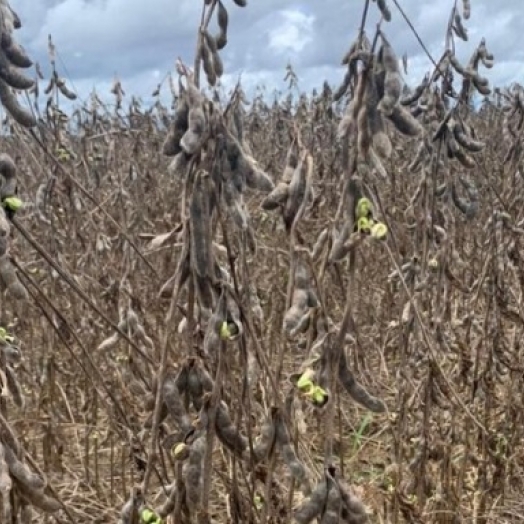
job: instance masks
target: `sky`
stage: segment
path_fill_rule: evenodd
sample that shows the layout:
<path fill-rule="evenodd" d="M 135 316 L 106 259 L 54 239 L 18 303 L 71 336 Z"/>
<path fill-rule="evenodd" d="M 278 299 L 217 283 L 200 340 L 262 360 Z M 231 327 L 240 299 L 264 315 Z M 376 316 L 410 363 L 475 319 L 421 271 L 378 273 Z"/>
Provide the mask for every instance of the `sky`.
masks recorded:
<path fill-rule="evenodd" d="M 197 29 L 201 16 L 202 0 L 9 0 L 24 25 L 15 36 L 47 75 L 50 71 L 47 50 L 48 34 L 52 36 L 58 52 L 58 72 L 67 79 L 82 100 L 87 99 L 94 87 L 103 100 L 112 100 L 109 91 L 116 74 L 127 94 L 142 97 L 147 103 L 157 85 L 174 67 L 176 57 L 191 65 L 193 61 Z M 299 90 L 308 92 L 320 88 L 325 80 L 337 88 L 344 75 L 341 59 L 358 32 L 364 0 L 249 0 L 246 8 L 237 7 L 232 0 L 222 0 L 229 13 L 229 41 L 222 53 L 225 69 L 222 84 L 227 92 L 240 76 L 245 90 L 251 96 L 264 85 L 266 94 L 286 90 L 285 67 L 290 62 L 298 77 Z M 519 45 L 524 4 L 523 0 L 471 0 L 471 18 L 463 22 L 468 30 L 469 42 L 457 41 L 457 56 L 465 63 L 483 36 L 495 59 L 495 67 L 484 72 L 494 86 L 504 86 L 515 81 L 524 83 L 524 46 Z M 455 0 L 398 0 L 432 56 L 437 59 L 443 50 L 449 15 Z M 392 13 L 392 21 L 383 25 L 383 29 L 400 58 L 405 52 L 408 57 L 408 73 L 404 79 L 409 86 L 417 85 L 432 64 L 392 1 L 386 0 Z M 371 2 L 367 26 L 370 34 L 378 21 L 377 3 Z M 169 96 L 167 83 L 162 92 Z M 217 30 L 213 20 L 212 33 Z"/>

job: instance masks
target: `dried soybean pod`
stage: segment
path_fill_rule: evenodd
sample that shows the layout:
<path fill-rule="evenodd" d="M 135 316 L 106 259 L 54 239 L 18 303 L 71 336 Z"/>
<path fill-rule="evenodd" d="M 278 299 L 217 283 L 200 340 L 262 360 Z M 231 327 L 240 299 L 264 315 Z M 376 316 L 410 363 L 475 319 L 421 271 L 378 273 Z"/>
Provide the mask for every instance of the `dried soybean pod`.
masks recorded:
<path fill-rule="evenodd" d="M 0 256 L 0 278 L 7 289 L 10 295 L 18 301 L 27 301 L 28 295 L 26 290 L 19 280 L 15 270 L 7 255 Z"/>
<path fill-rule="evenodd" d="M 9 61 L 3 50 L 0 50 L 0 76 L 7 84 L 16 89 L 25 90 L 33 87 L 34 81 L 23 74 L 14 66 Z"/>
<path fill-rule="evenodd" d="M 29 128 L 35 126 L 37 122 L 36 119 L 30 111 L 22 107 L 17 101 L 16 97 L 7 84 L 1 77 L 0 79 L 0 101 L 15 121 L 24 127 Z"/>
<path fill-rule="evenodd" d="M 66 82 L 62 79 L 58 79 L 56 83 L 56 85 L 60 92 L 68 99 L 72 101 L 76 100 L 77 99 L 77 95 L 67 87 Z"/>
<path fill-rule="evenodd" d="M 185 90 L 180 82 L 180 93 L 177 102 L 175 115 L 167 135 L 163 144 L 163 154 L 167 156 L 177 156 L 182 150 L 180 143 L 181 139 L 184 135 L 188 128 L 189 124 L 188 120 L 189 116 L 189 108 L 185 91 Z M 186 152 L 182 153 L 186 156 Z"/>
<path fill-rule="evenodd" d="M 478 141 L 468 135 L 465 131 L 463 126 L 459 123 L 455 122 L 453 129 L 453 133 L 457 143 L 465 149 L 471 152 L 478 152 L 483 150 L 486 145 L 482 142 Z"/>
<path fill-rule="evenodd" d="M 462 21 L 460 14 L 456 11 L 454 18 L 454 23 L 452 27 L 456 35 L 464 41 L 468 41 L 468 36 L 466 28 L 463 26 Z"/>
<path fill-rule="evenodd" d="M 451 183 L 451 196 L 454 204 L 460 212 L 464 214 L 467 219 L 471 219 L 475 217 L 478 212 L 479 206 L 479 198 L 478 191 L 474 184 L 462 176 L 459 179 L 469 198 L 469 201 L 460 197 L 457 191 L 455 180 Z"/>
<path fill-rule="evenodd" d="M 7 365 L 5 369 L 5 373 L 7 382 L 7 386 L 12 398 L 14 402 L 18 408 L 23 409 L 25 405 L 25 399 L 22 390 L 15 373 L 11 366 Z"/>
<path fill-rule="evenodd" d="M 324 480 L 318 484 L 312 492 L 310 496 L 303 501 L 294 511 L 294 519 L 297 524 L 310 524 L 314 518 L 320 515 L 326 503 L 328 493 L 327 482 Z"/>
<path fill-rule="evenodd" d="M 4 445 L 5 459 L 12 477 L 22 484 L 27 486 L 33 490 L 43 490 L 46 486 L 46 480 L 39 475 L 30 470 L 27 464 L 18 459 L 11 449 L 7 446 Z"/>
<path fill-rule="evenodd" d="M 328 493 L 326 502 L 323 514 L 320 520 L 320 524 L 337 524 L 340 522 L 340 518 L 342 507 L 342 502 L 339 491 L 336 487 L 332 487 Z"/>
<path fill-rule="evenodd" d="M 1 36 L 1 46 L 7 58 L 14 66 L 22 68 L 27 68 L 32 67 L 33 63 L 22 46 L 17 43 L 13 38 L 7 37 L 7 39 L 5 33 Z"/>
<path fill-rule="evenodd" d="M 488 83 L 487 79 L 484 78 L 477 75 L 474 75 L 471 80 L 474 86 L 478 92 L 484 96 L 488 96 L 491 94 L 491 90 L 487 84 Z"/>
<path fill-rule="evenodd" d="M 59 501 L 45 494 L 43 490 L 37 490 L 31 489 L 26 485 L 16 483 L 16 488 L 25 501 L 29 502 L 35 507 L 40 509 L 47 513 L 55 513 L 62 507 Z"/>
<path fill-rule="evenodd" d="M 346 94 L 351 82 L 352 77 L 353 77 L 351 69 L 348 68 L 348 69 L 345 74 L 344 78 L 341 84 L 338 89 L 337 89 L 333 95 L 333 102 L 337 102 Z"/>
<path fill-rule="evenodd" d="M 374 75 L 370 72 L 367 76 L 367 92 L 364 99 L 367 110 L 367 115 L 370 133 L 373 147 L 382 158 L 389 158 L 392 152 L 392 145 L 387 132 L 382 113 L 377 110 L 377 106 L 379 101 L 379 97 Z"/>
<path fill-rule="evenodd" d="M 217 16 L 217 20 L 220 32 L 216 39 L 216 45 L 218 50 L 222 49 L 226 46 L 227 42 L 228 30 L 229 16 L 227 10 L 221 0 L 218 1 Z"/>
<path fill-rule="evenodd" d="M 381 31 L 382 44 L 379 50 L 379 59 L 385 71 L 384 86 L 384 95 L 379 104 L 379 109 L 385 114 L 389 116 L 400 99 L 402 88 L 402 80 L 399 67 L 398 59 L 392 47 Z"/>
<path fill-rule="evenodd" d="M 49 95 L 54 87 L 55 87 L 55 78 L 53 77 L 51 77 L 48 84 L 44 90 L 44 94 Z"/>
<path fill-rule="evenodd" d="M 274 210 L 280 206 L 284 205 L 287 200 L 289 193 L 289 186 L 287 183 L 279 182 L 276 186 L 264 199 L 261 203 L 261 208 L 265 210 Z"/>
<path fill-rule="evenodd" d="M 203 142 L 206 129 L 206 117 L 202 105 L 197 103 L 190 107 L 188 114 L 188 128 L 180 140 L 180 144 L 182 148 L 187 154 L 192 155 L 196 152 Z"/>
<path fill-rule="evenodd" d="M 11 156 L 3 152 L 0 156 L 0 175 L 3 179 L 2 184 L 0 188 L 0 200 L 3 200 L 8 197 L 14 196 L 16 193 L 16 187 L 17 183 L 16 174 L 16 166 Z"/>
<path fill-rule="evenodd" d="M 214 86 L 216 85 L 217 77 L 214 67 L 213 57 L 212 52 L 205 37 L 202 37 L 200 41 L 200 54 L 202 61 L 204 71 L 209 85 Z"/>
<path fill-rule="evenodd" d="M 222 60 L 218 52 L 217 42 L 205 28 L 203 31 L 203 37 L 209 49 L 211 57 L 213 68 L 217 78 L 219 78 L 223 75 L 224 69 Z"/>
<path fill-rule="evenodd" d="M 392 110 L 388 117 L 398 131 L 407 136 L 416 137 L 423 133 L 424 129 L 418 120 L 408 111 L 403 107 L 397 104 Z"/>
<path fill-rule="evenodd" d="M 12 521 L 12 509 L 10 501 L 10 495 L 13 487 L 13 483 L 5 457 L 5 446 L 0 442 L 0 493 L 2 501 L 3 511 L 3 521 L 8 522 Z"/>
<path fill-rule="evenodd" d="M 463 12 L 463 16 L 466 20 L 470 18 L 471 12 L 471 5 L 470 0 L 462 0 Z"/>
<path fill-rule="evenodd" d="M 191 421 L 184 407 L 174 376 L 168 376 L 164 382 L 162 390 L 162 397 L 167 410 L 182 432 L 185 433 L 189 431 L 192 427 Z"/>
<path fill-rule="evenodd" d="M 217 436 L 223 445 L 241 459 L 248 448 L 248 441 L 234 425 L 230 416 L 226 403 L 222 401 L 217 405 L 216 418 L 216 426 Z"/>
<path fill-rule="evenodd" d="M 418 85 L 412 93 L 406 95 L 401 97 L 399 101 L 401 105 L 405 106 L 409 106 L 414 103 L 418 101 L 428 86 L 429 78 L 426 74 L 426 76 L 420 85 Z"/>
<path fill-rule="evenodd" d="M 357 382 L 347 363 L 347 357 L 344 348 L 339 348 L 340 353 L 339 360 L 339 368 L 338 372 L 339 380 L 342 385 L 353 399 L 354 400 L 371 411 L 377 413 L 381 413 L 386 411 L 386 407 L 382 400 L 372 396 L 364 387 Z"/>
<path fill-rule="evenodd" d="M 190 232 L 191 254 L 191 264 L 193 269 L 199 276 L 204 278 L 210 276 L 212 271 L 212 246 L 211 227 L 209 173 L 201 169 L 196 174 L 190 204 Z"/>
<path fill-rule="evenodd" d="M 270 415 L 262 426 L 260 435 L 257 438 L 253 446 L 254 457 L 256 463 L 263 461 L 271 455 L 274 449 L 276 432 L 273 419 Z"/>
<path fill-rule="evenodd" d="M 136 523 L 138 517 L 137 514 L 137 508 L 138 502 L 136 498 L 135 494 L 132 494 L 121 509 L 119 517 L 119 524 L 132 524 Z"/>
<path fill-rule="evenodd" d="M 340 495 L 343 505 L 341 517 L 347 522 L 353 524 L 363 524 L 369 521 L 365 506 L 357 496 L 353 493 L 351 491 L 345 481 L 339 479 L 337 482 Z"/>
<path fill-rule="evenodd" d="M 383 18 L 388 22 L 392 21 L 391 20 L 391 13 L 387 5 L 386 0 L 375 0 L 377 1 L 377 5 L 381 13 Z"/>
<path fill-rule="evenodd" d="M 454 158 L 459 161 L 462 165 L 468 169 L 473 169 L 476 165 L 474 159 L 468 154 L 460 147 L 455 139 L 452 135 L 448 135 L 447 142 L 448 152 L 452 158 Z"/>
<path fill-rule="evenodd" d="M 279 446 L 281 455 L 283 460 L 288 467 L 293 477 L 299 486 L 302 486 L 304 492 L 309 494 L 310 490 L 306 469 L 300 460 L 299 460 L 291 443 L 290 436 L 281 412 L 279 411 L 274 418 L 276 431 L 275 436 L 276 442 Z"/>
<path fill-rule="evenodd" d="M 289 193 L 283 214 L 284 221 L 287 231 L 290 231 L 296 221 L 301 218 L 302 211 L 305 206 L 305 202 L 310 191 L 311 182 L 313 167 L 313 159 L 310 153 L 306 150 L 304 150 L 297 166 L 294 171 L 293 176 L 289 185 Z"/>
<path fill-rule="evenodd" d="M 200 505 L 201 483 L 202 465 L 206 447 L 206 441 L 205 434 L 201 434 L 193 441 L 191 445 L 189 457 L 183 468 L 183 476 L 185 484 L 186 494 L 186 502 L 190 511 L 195 511 L 199 509 Z"/>

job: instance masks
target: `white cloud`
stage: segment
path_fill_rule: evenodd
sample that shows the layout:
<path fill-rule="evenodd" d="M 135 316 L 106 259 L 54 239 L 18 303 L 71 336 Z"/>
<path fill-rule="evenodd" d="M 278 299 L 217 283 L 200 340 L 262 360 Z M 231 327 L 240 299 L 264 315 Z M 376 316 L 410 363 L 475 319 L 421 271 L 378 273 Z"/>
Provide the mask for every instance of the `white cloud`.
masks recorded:
<path fill-rule="evenodd" d="M 46 75 L 50 72 L 47 55 L 47 35 L 51 34 L 57 47 L 59 73 L 77 85 L 80 100 L 87 98 L 94 85 L 101 97 L 112 100 L 108 90 L 115 72 L 121 80 L 127 94 L 148 97 L 166 73 L 173 70 L 175 59 L 179 56 L 191 66 L 193 61 L 197 29 L 200 18 L 201 1 L 192 0 L 39 0 L 10 0 L 22 19 L 23 27 L 17 34 L 19 41 L 39 64 Z M 241 73 L 246 91 L 254 94 L 257 85 L 265 85 L 268 96 L 275 90 L 286 90 L 285 67 L 289 61 L 298 76 L 300 89 L 309 92 L 315 87 L 320 89 L 325 79 L 336 87 L 342 79 L 344 73 L 339 62 L 357 33 L 361 18 L 362 2 L 337 0 L 249 0 L 247 8 L 239 8 L 228 0 L 223 3 L 229 11 L 228 45 L 222 53 L 226 75 L 223 80 L 224 87 L 233 86 Z M 495 67 L 480 72 L 496 85 L 503 85 L 524 79 L 524 51 L 521 45 L 521 26 L 522 0 L 505 0 L 503 7 L 491 0 L 476 0 L 472 5 L 472 16 L 465 23 L 471 37 L 468 42 L 457 41 L 457 57 L 466 63 L 480 39 L 485 36 L 488 48 L 495 56 Z M 452 4 L 452 0 L 403 0 L 402 6 L 435 60 L 443 51 L 446 28 Z M 409 64 L 408 85 L 417 84 L 432 65 L 413 33 L 391 2 L 392 21 L 382 27 L 400 57 L 407 52 Z M 372 38 L 379 16 L 375 2 L 370 4 L 367 31 Z M 215 33 L 217 29 L 214 19 L 210 30 Z"/>
<path fill-rule="evenodd" d="M 279 53 L 284 54 L 288 52 L 299 53 L 312 41 L 312 36 L 315 18 L 313 15 L 307 15 L 297 10 L 286 10 L 280 12 L 281 22 L 275 27 L 269 31 L 269 47 Z"/>

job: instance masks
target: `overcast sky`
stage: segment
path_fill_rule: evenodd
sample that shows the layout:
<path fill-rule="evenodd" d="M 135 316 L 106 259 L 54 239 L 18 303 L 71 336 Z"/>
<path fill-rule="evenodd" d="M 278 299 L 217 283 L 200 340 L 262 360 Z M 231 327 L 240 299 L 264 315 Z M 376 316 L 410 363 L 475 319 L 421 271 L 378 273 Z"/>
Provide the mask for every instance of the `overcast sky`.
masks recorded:
<path fill-rule="evenodd" d="M 197 25 L 200 19 L 201 0 L 10 0 L 13 8 L 20 16 L 24 27 L 17 32 L 18 40 L 41 65 L 44 72 L 48 74 L 47 39 L 50 33 L 58 51 L 59 72 L 70 80 L 81 98 L 86 98 L 94 86 L 106 99 L 115 73 L 119 76 L 126 92 L 147 98 L 167 72 L 172 71 L 177 55 L 190 64 L 193 59 Z M 223 79 L 226 88 L 233 84 L 241 73 L 245 88 L 252 93 L 256 85 L 265 85 L 268 92 L 285 89 L 284 77 L 286 64 L 291 61 L 297 73 L 301 90 L 309 91 L 315 87 L 321 87 L 324 79 L 336 87 L 343 77 L 340 60 L 357 33 L 364 0 L 249 0 L 246 8 L 238 8 L 232 0 L 223 0 L 230 14 L 229 43 L 223 53 L 226 74 Z M 471 0 L 471 17 L 466 23 L 469 33 L 469 42 L 458 41 L 457 55 L 465 61 L 482 37 L 486 37 L 488 49 L 495 55 L 495 67 L 485 73 L 495 85 L 504 85 L 514 81 L 524 82 L 524 48 L 521 44 L 524 4 L 523 0 Z M 435 59 L 442 52 L 448 18 L 454 0 L 398 0 Z M 411 85 L 419 81 L 430 66 L 429 60 L 392 1 L 388 1 L 394 19 L 383 27 L 399 56 L 408 53 L 409 71 L 406 81 Z M 379 16 L 377 6 L 372 1 L 368 26 L 371 32 Z"/>

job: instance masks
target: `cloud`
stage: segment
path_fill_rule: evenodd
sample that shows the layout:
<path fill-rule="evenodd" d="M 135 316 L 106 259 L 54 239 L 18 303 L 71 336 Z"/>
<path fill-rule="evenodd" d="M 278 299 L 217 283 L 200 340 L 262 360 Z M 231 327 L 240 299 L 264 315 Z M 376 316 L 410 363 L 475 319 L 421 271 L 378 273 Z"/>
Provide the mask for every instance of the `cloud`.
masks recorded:
<path fill-rule="evenodd" d="M 18 34 L 19 40 L 48 75 L 47 38 L 50 33 L 58 51 L 58 65 L 60 72 L 73 83 L 81 99 L 87 99 L 94 86 L 102 98 L 111 99 L 108 91 L 114 75 L 118 75 L 127 93 L 148 99 L 158 83 L 173 67 L 178 56 L 191 65 L 195 51 L 196 31 L 201 15 L 201 1 L 190 0 L 10 0 L 24 23 Z M 314 88 L 320 88 L 325 80 L 336 86 L 342 79 L 344 71 L 340 64 L 341 58 L 358 32 L 361 20 L 362 2 L 335 0 L 249 0 L 246 9 L 239 8 L 230 0 L 222 0 L 229 13 L 228 45 L 222 54 L 226 72 L 222 82 L 226 90 L 232 87 L 240 76 L 247 91 L 253 94 L 259 85 L 269 94 L 287 89 L 284 80 L 286 64 L 291 63 L 298 77 L 300 90 L 309 92 Z M 471 18 L 465 22 L 470 37 L 468 42 L 457 41 L 457 56 L 465 63 L 481 38 L 485 37 L 489 50 L 495 54 L 495 68 L 483 72 L 494 85 L 504 85 L 524 78 L 524 49 L 520 44 L 522 0 L 507 0 L 503 3 L 486 0 L 473 0 Z M 444 50 L 446 29 L 453 0 L 398 0 L 433 58 L 437 59 Z M 408 54 L 409 70 L 405 80 L 410 84 L 418 83 L 431 66 L 431 61 L 401 14 L 389 0 L 393 20 L 382 27 L 399 55 Z M 376 4 L 371 2 L 366 30 L 371 34 L 380 18 Z M 218 29 L 213 20 L 212 33 Z"/>

